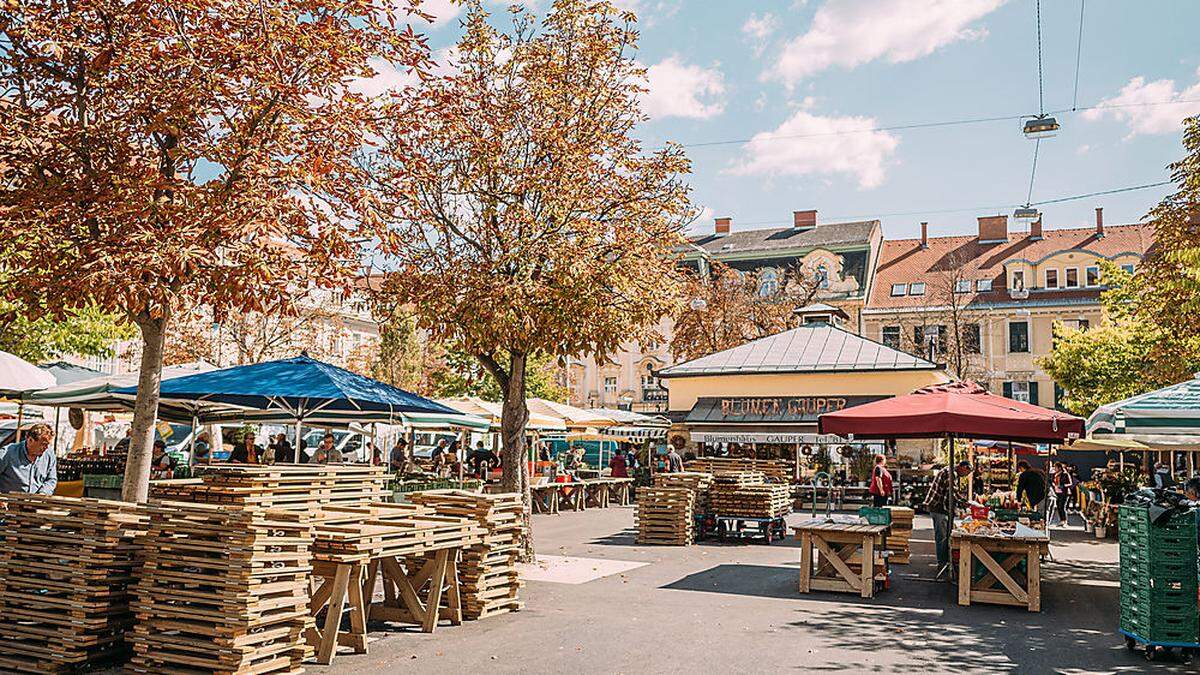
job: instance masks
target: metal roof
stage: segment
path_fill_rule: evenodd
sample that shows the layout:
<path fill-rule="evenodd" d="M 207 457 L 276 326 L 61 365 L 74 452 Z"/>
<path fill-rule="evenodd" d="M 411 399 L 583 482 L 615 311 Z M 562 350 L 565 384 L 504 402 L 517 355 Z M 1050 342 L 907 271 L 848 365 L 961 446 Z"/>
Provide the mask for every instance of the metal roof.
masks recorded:
<path fill-rule="evenodd" d="M 935 370 L 940 367 L 931 362 L 862 337 L 838 327 L 820 323 L 806 325 L 774 335 L 758 339 L 730 349 L 665 368 L 656 374 L 663 378 L 725 374 L 759 374 L 845 371 Z"/>

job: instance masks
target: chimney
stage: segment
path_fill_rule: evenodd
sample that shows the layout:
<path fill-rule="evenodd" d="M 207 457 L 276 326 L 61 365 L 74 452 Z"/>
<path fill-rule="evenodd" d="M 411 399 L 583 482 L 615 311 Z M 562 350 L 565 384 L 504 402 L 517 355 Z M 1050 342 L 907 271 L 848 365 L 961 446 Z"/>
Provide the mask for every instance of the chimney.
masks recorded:
<path fill-rule="evenodd" d="M 998 215 L 994 216 L 978 217 L 978 226 L 979 234 L 978 238 L 980 242 L 996 242 L 1007 241 L 1007 215 Z"/>
<path fill-rule="evenodd" d="M 715 234 L 719 236 L 729 235 L 731 229 L 732 217 L 719 217 L 714 219 L 715 225 Z"/>
<path fill-rule="evenodd" d="M 1042 220 L 1040 217 L 1030 225 L 1030 239 L 1035 240 L 1039 240 L 1043 239 L 1042 226 Z"/>
<path fill-rule="evenodd" d="M 817 227 L 817 210 L 793 211 L 793 228 L 799 230 L 805 230 Z"/>
<path fill-rule="evenodd" d="M 928 248 L 928 223 L 924 221 L 921 224 L 921 241 L 920 248 L 924 249 Z"/>
<path fill-rule="evenodd" d="M 1096 237 L 1103 237 L 1105 234 L 1103 219 L 1103 207 L 1096 207 L 1095 211 L 1096 213 Z"/>

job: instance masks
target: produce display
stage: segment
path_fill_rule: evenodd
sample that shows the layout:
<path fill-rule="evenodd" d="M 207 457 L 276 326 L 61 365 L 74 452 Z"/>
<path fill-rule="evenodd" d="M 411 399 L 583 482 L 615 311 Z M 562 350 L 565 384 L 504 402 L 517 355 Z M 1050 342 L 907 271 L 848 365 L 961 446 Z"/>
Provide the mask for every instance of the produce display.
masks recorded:
<path fill-rule="evenodd" d="M 82 480 L 84 475 L 123 475 L 125 468 L 125 455 L 80 454 L 76 453 L 57 459 L 57 474 L 58 480 L 64 482 Z"/>

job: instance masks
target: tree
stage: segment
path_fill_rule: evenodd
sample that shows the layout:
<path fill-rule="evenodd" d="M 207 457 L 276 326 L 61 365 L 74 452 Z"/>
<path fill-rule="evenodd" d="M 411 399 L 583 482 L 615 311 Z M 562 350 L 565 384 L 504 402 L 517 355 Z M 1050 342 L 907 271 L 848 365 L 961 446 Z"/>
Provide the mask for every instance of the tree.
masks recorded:
<path fill-rule="evenodd" d="M 62 355 L 91 356 L 110 356 L 117 344 L 134 336 L 132 326 L 119 320 L 119 318 L 94 306 L 84 306 L 63 314 L 61 318 L 30 310 L 28 305 L 18 300 L 0 300 L 0 349 L 34 363 L 41 363 Z"/>
<path fill-rule="evenodd" d="M 346 229 L 348 206 L 363 200 L 361 169 L 354 156 L 372 136 L 376 114 L 371 102 L 350 90 L 351 77 L 371 75 L 370 58 L 421 67 L 427 50 L 411 29 L 393 29 L 400 10 L 414 11 L 408 3 L 315 0 L 209 0 L 129 3 L 116 0 L 35 1 L 5 4 L 0 11 L 0 216 L 6 228 L 0 255 L 8 290 L 29 303 L 42 297 L 57 316 L 91 305 L 120 314 L 139 329 L 141 340 L 140 374 L 123 498 L 140 501 L 146 498 L 165 334 L 180 309 L 205 304 L 217 312 L 292 312 L 291 289 L 312 283 L 338 287 L 358 266 L 359 253 Z"/>
<path fill-rule="evenodd" d="M 1139 317 L 1160 329 L 1163 339 L 1153 347 L 1151 366 L 1146 373 L 1148 384 L 1164 385 L 1188 379 L 1200 368 L 1200 115 L 1184 120 L 1183 142 L 1186 153 L 1182 159 L 1169 165 L 1177 190 L 1163 199 L 1148 215 L 1155 231 L 1155 247 L 1140 268 L 1133 305 Z"/>
<path fill-rule="evenodd" d="M 983 379 L 987 374 L 981 354 L 981 339 L 989 324 L 989 312 L 972 304 L 973 297 L 969 292 L 973 278 L 970 265 L 971 258 L 961 252 L 954 252 L 944 257 L 926 278 L 926 286 L 922 304 L 908 320 L 900 322 L 902 344 L 911 345 L 909 352 L 936 362 L 943 362 L 957 378 L 967 380 Z"/>
<path fill-rule="evenodd" d="M 432 372 L 433 395 L 439 397 L 475 396 L 490 401 L 503 401 L 503 393 L 494 377 L 472 355 L 456 349 L 444 349 L 442 362 Z M 532 354 L 527 358 L 526 375 L 526 396 L 558 401 L 566 401 L 568 391 L 561 381 L 562 371 L 556 359 L 543 354 Z"/>
<path fill-rule="evenodd" d="M 422 329 L 476 358 L 501 390 L 504 489 L 524 494 L 528 519 L 529 498 L 525 443 L 529 363 L 536 355 L 611 354 L 626 340 L 652 337 L 656 320 L 674 309 L 680 271 L 676 268 L 683 227 L 693 216 L 682 177 L 691 169 L 680 147 L 672 145 L 647 153 L 633 133 L 645 117 L 638 109 L 645 73 L 631 55 L 636 46 L 635 17 L 604 2 L 556 0 L 540 22 L 520 6 L 511 7 L 511 31 L 493 29 L 479 0 L 469 1 L 463 34 L 447 73 L 427 78 L 396 94 L 385 116 L 391 121 L 380 152 L 369 160 L 380 194 L 379 203 L 364 211 L 364 221 L 378 227 L 381 252 L 391 261 L 386 289 L 415 312 Z"/>
<path fill-rule="evenodd" d="M 716 260 L 709 262 L 707 272 L 690 275 L 684 293 L 688 301 L 675 318 L 670 352 L 678 359 L 689 360 L 734 347 L 746 342 L 794 328 L 799 323 L 794 310 L 811 303 L 819 290 L 819 283 L 813 271 L 800 267 L 787 270 L 778 278 L 778 289 L 763 289 L 754 274 L 740 272 Z"/>
<path fill-rule="evenodd" d="M 1138 292 L 1136 288 L 1139 281 L 1109 261 L 1101 261 L 1101 274 L 1107 289 L 1101 293 L 1101 325 L 1084 330 L 1068 327 L 1057 321 L 1054 326 L 1054 347 L 1051 353 L 1037 360 L 1037 365 L 1065 390 L 1063 405 L 1070 412 L 1085 416 L 1102 405 L 1147 391 L 1147 374 L 1154 370 L 1152 351 L 1163 339 L 1162 331 L 1138 316 L 1132 301 Z"/>

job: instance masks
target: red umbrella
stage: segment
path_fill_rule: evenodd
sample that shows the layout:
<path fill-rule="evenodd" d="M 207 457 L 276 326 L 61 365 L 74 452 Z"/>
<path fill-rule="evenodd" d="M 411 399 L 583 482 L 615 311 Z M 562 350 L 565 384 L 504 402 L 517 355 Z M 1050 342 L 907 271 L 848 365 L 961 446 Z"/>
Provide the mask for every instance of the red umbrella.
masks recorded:
<path fill-rule="evenodd" d="M 956 382 L 919 389 L 911 394 L 877 401 L 821 415 L 818 421 L 820 434 L 852 435 L 856 438 L 910 438 L 957 437 L 1034 442 L 1059 442 L 1083 435 L 1084 420 L 1078 417 L 993 394 L 974 382 Z"/>

